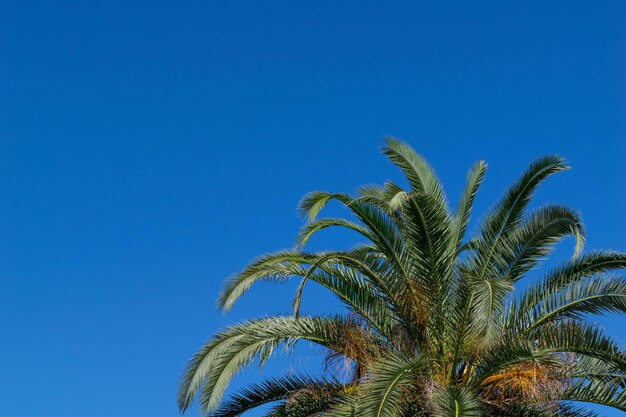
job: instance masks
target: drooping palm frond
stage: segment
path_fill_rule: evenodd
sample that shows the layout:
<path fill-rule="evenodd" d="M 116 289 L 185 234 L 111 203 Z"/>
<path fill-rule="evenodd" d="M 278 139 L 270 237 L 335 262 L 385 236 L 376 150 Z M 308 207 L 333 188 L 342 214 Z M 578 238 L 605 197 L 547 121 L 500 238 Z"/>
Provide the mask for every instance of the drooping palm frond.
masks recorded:
<path fill-rule="evenodd" d="M 297 403 L 302 409 L 303 401 L 309 403 L 307 409 L 310 410 L 314 404 L 316 409 L 325 409 L 331 406 L 340 393 L 345 390 L 345 386 L 337 381 L 315 378 L 305 374 L 292 374 L 279 378 L 274 378 L 249 386 L 221 403 L 219 407 L 212 415 L 216 417 L 237 417 L 245 412 L 268 403 L 278 402 L 287 407 L 292 403 Z"/>
<path fill-rule="evenodd" d="M 487 167 L 482 161 L 472 166 L 455 210 L 451 211 L 443 187 L 430 165 L 407 144 L 390 138 L 381 151 L 401 171 L 409 188 L 389 182 L 361 187 L 356 194 L 317 192 L 307 194 L 300 202 L 299 212 L 308 219 L 298 235 L 296 248 L 259 257 L 237 274 L 228 279 L 218 299 L 218 308 L 227 311 L 258 282 L 283 283 L 294 279 L 298 283 L 293 300 L 293 315 L 265 318 L 237 324 L 215 335 L 190 361 L 182 378 L 178 400 L 180 411 L 186 411 L 197 398 L 200 410 L 215 417 L 234 417 L 262 405 L 273 404 L 267 415 L 277 417 L 455 417 L 596 416 L 580 404 L 595 403 L 626 411 L 626 351 L 598 325 L 588 320 L 590 315 L 626 314 L 626 279 L 617 273 L 626 267 L 626 254 L 613 251 L 582 252 L 586 232 L 578 212 L 562 205 L 550 204 L 529 211 L 529 203 L 538 186 L 550 175 L 568 169 L 562 157 L 549 156 L 536 160 L 481 219 L 474 234 L 466 237 L 473 203 Z M 326 371 L 332 375 L 336 363 L 348 370 L 326 378 L 314 378 L 300 373 L 257 383 L 223 401 L 224 392 L 233 376 L 256 360 L 261 365 L 277 351 L 290 352 L 300 340 L 319 345 L 326 351 Z M 301 316 L 300 305 L 310 285 L 319 285 L 334 294 L 348 313 L 329 317 Z M 350 230 L 359 241 L 355 249 L 312 253 L 303 249 L 311 238 L 329 228 Z M 558 243 L 571 236 L 575 242 L 572 258 L 544 275 L 536 272 Z M 337 202 L 351 217 L 318 218 L 329 202 Z M 526 289 L 515 288 L 535 275 L 544 277 L 531 282 Z"/>
<path fill-rule="evenodd" d="M 578 255 L 582 249 L 584 242 L 584 232 L 580 216 L 569 208 L 555 205 L 548 205 L 533 212 L 516 228 L 512 231 L 510 235 L 498 250 L 500 259 L 498 272 L 500 276 L 507 276 L 514 282 L 527 273 L 549 254 L 551 250 L 558 241 L 567 236 L 572 236 L 577 240 L 574 252 L 574 258 Z"/>
<path fill-rule="evenodd" d="M 339 318 L 317 317 L 306 317 L 296 318 L 289 316 L 285 317 L 272 317 L 243 323 L 229 328 L 213 337 L 189 362 L 180 386 L 178 404 L 183 411 L 188 408 L 198 389 L 200 389 L 199 398 L 201 407 L 206 410 L 214 410 L 218 404 L 226 387 L 234 375 L 255 359 L 259 359 L 261 363 L 282 346 L 287 350 L 300 340 L 312 342 L 332 349 L 340 344 L 345 328 L 351 326 L 352 322 Z"/>
<path fill-rule="evenodd" d="M 581 381 L 575 384 L 566 391 L 563 399 L 566 400 L 580 402 L 586 402 L 608 406 L 626 412 L 626 392 L 620 384 L 613 381 L 592 380 L 590 381 Z"/>
<path fill-rule="evenodd" d="M 564 319 L 578 319 L 587 314 L 601 314 L 605 312 L 622 313 L 626 312 L 626 280 L 620 276 L 607 274 L 607 272 L 626 268 L 626 255 L 614 252 L 593 252 L 578 259 L 573 260 L 549 273 L 544 279 L 534 284 L 522 294 L 520 298 L 512 303 L 504 325 L 509 331 L 518 332 L 526 332 L 543 325 L 557 322 Z"/>
<path fill-rule="evenodd" d="M 479 279 L 483 279 L 494 273 L 493 267 L 498 263 L 498 251 L 501 243 L 521 221 L 525 210 L 538 185 L 551 174 L 561 171 L 567 168 L 563 159 L 556 156 L 548 156 L 535 161 L 515 184 L 511 186 L 500 202 L 483 219 L 479 234 L 476 240 L 477 245 L 470 263 L 470 269 Z"/>

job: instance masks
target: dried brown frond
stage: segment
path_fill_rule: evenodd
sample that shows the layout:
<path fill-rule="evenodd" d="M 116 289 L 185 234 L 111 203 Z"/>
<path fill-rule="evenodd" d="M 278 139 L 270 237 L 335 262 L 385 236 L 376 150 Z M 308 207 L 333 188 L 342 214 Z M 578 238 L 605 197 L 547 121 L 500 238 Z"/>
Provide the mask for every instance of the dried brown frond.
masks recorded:
<path fill-rule="evenodd" d="M 430 312 L 430 306 L 432 303 L 431 295 L 426 293 L 423 288 L 419 285 L 417 280 L 413 279 L 408 281 L 407 290 L 405 293 L 404 302 L 403 304 L 405 308 L 411 315 L 415 325 L 419 328 L 426 328 Z"/>
<path fill-rule="evenodd" d="M 340 376 L 346 376 L 351 380 L 357 380 L 364 374 L 366 369 L 380 357 L 384 350 L 380 342 L 380 337 L 373 332 L 371 328 L 365 325 L 359 317 L 355 315 L 351 315 L 344 323 L 340 324 L 341 339 L 331 347 L 325 359 L 325 366 L 327 370 L 332 369 L 339 373 Z"/>
<path fill-rule="evenodd" d="M 536 404 L 548 409 L 556 405 L 555 400 L 561 397 L 565 388 L 564 379 L 564 369 L 561 365 L 547 364 L 541 364 L 533 361 L 513 366 L 500 373 L 490 376 L 481 383 L 485 389 L 484 396 L 492 403 L 498 405 L 504 405 L 511 402 L 523 402 Z"/>

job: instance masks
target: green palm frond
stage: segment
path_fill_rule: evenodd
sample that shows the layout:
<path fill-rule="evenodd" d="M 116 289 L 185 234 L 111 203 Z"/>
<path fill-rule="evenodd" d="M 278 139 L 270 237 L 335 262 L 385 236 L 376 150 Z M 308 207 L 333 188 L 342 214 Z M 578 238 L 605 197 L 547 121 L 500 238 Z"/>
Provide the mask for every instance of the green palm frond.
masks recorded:
<path fill-rule="evenodd" d="M 619 276 L 607 274 L 608 271 L 626 268 L 626 255 L 614 252 L 593 252 L 571 261 L 549 273 L 544 279 L 534 284 L 512 303 L 505 318 L 505 328 L 515 332 L 522 332 L 529 331 L 539 326 L 567 318 L 581 318 L 586 314 L 599 314 L 607 312 L 621 313 L 626 312 L 626 280 Z"/>
<path fill-rule="evenodd" d="M 243 323 L 229 328 L 218 334 L 210 341 L 193 357 L 184 373 L 179 390 L 178 404 L 182 411 L 188 408 L 198 389 L 200 389 L 199 399 L 202 410 L 211 411 L 216 408 L 226 387 L 234 375 L 256 358 L 265 359 L 282 346 L 288 350 L 298 341 L 305 340 L 330 348 L 339 346 L 345 327 L 353 324 L 340 318 L 308 317 L 295 318 L 289 317 L 271 317 Z"/>
<path fill-rule="evenodd" d="M 374 264 L 371 259 L 364 258 L 359 251 L 351 252 L 335 252 L 311 254 L 299 251 L 281 251 L 274 254 L 266 255 L 255 260 L 242 271 L 227 280 L 218 299 L 218 305 L 223 311 L 228 311 L 236 301 L 256 282 L 263 281 L 280 283 L 295 277 L 307 277 L 314 278 L 316 269 L 322 270 L 330 265 L 339 263 L 352 269 L 375 285 L 381 281 L 377 271 L 373 268 Z"/>
<path fill-rule="evenodd" d="M 607 335 L 599 325 L 592 323 L 582 323 L 572 321 L 560 323 L 558 326 L 544 326 L 536 330 L 533 336 L 537 338 L 537 347 L 539 351 L 550 353 L 573 353 L 587 357 L 594 358 L 610 364 L 625 373 L 626 369 L 626 353 L 616 342 L 613 338 Z"/>
<path fill-rule="evenodd" d="M 506 409 L 498 412 L 498 410 L 494 410 L 493 417 L 600 417 L 597 413 L 569 404 L 551 404 L 551 406 L 546 409 L 530 404 L 526 404 L 522 402 L 514 402 L 507 405 Z"/>
<path fill-rule="evenodd" d="M 578 279 L 605 272 L 618 270 L 626 268 L 626 254 L 613 251 L 595 251 L 586 254 L 565 264 L 549 273 L 542 282 L 547 291 L 557 290 Z"/>
<path fill-rule="evenodd" d="M 220 309 L 226 312 L 231 309 L 236 300 L 242 296 L 253 284 L 259 281 L 283 282 L 300 272 L 306 275 L 306 268 L 298 269 L 299 265 L 311 263 L 316 257 L 316 255 L 294 250 L 285 250 L 259 257 L 252 262 L 238 274 L 232 276 L 226 280 L 222 290 L 217 299 L 217 304 Z"/>
<path fill-rule="evenodd" d="M 565 400 L 598 404 L 618 409 L 622 411 L 626 412 L 626 391 L 620 386 L 609 381 L 594 380 L 590 382 L 582 381 L 576 384 L 567 390 L 564 396 Z"/>
<path fill-rule="evenodd" d="M 390 326 L 396 326 L 399 312 L 395 310 L 389 300 L 394 296 L 381 276 L 385 272 L 380 270 L 377 259 L 366 250 L 357 249 L 349 252 L 334 252 L 313 254 L 297 251 L 283 251 L 261 257 L 254 261 L 240 273 L 228 279 L 218 300 L 218 306 L 227 311 L 255 282 L 264 281 L 281 283 L 298 276 L 302 280 L 294 301 L 294 310 L 297 314 L 304 285 L 309 279 L 330 290 L 342 302 L 368 320 L 382 331 Z"/>
<path fill-rule="evenodd" d="M 297 245 L 302 248 L 314 234 L 321 230 L 332 227 L 342 227 L 356 232 L 368 239 L 370 241 L 374 240 L 368 229 L 354 222 L 339 218 L 326 218 L 324 219 L 314 220 L 302 227 L 297 239 Z"/>
<path fill-rule="evenodd" d="M 381 358 L 364 378 L 355 395 L 345 397 L 342 402 L 327 414 L 331 416 L 336 417 L 348 415 L 353 415 L 361 417 L 394 417 L 402 414 L 403 396 L 398 394 L 402 392 L 406 393 L 415 388 L 414 383 L 415 372 L 426 367 L 425 357 L 419 355 L 412 357 L 392 354 Z"/>
<path fill-rule="evenodd" d="M 613 365 L 602 360 L 590 357 L 586 357 L 580 356 L 574 363 L 573 368 L 571 373 L 571 377 L 576 380 L 597 381 L 601 381 L 618 387 L 622 389 L 626 388 L 626 372 Z"/>
<path fill-rule="evenodd" d="M 391 216 L 397 215 L 397 211 L 400 207 L 404 198 L 407 194 L 405 190 L 390 181 L 386 181 L 383 186 L 369 185 L 360 187 L 357 191 L 360 200 L 370 204 L 372 204 Z"/>
<path fill-rule="evenodd" d="M 326 409 L 333 403 L 335 397 L 345 388 L 341 383 L 312 377 L 306 374 L 291 374 L 283 377 L 270 379 L 250 386 L 231 396 L 220 404 L 219 408 L 211 415 L 215 417 L 236 417 L 247 411 L 251 410 L 262 405 L 280 401 L 283 406 L 291 400 L 301 407 L 304 400 L 309 403 L 315 403 L 317 409 Z M 309 412 L 311 407 L 307 407 Z"/>
<path fill-rule="evenodd" d="M 471 210 L 473 205 L 474 200 L 487 168 L 487 164 L 483 161 L 479 161 L 471 167 L 467 177 L 466 184 L 462 195 L 457 207 L 454 217 L 454 226 L 453 224 L 455 243 L 456 247 L 460 247 L 470 221 Z"/>
<path fill-rule="evenodd" d="M 301 199 L 298 205 L 298 212 L 310 222 L 315 220 L 319 212 L 323 209 L 326 204 L 334 199 L 336 199 L 342 202 L 350 200 L 349 196 L 340 193 L 335 194 L 319 191 L 314 191 L 307 194 Z"/>
<path fill-rule="evenodd" d="M 547 293 L 534 293 L 524 298 L 519 312 L 514 315 L 515 320 L 514 324 L 518 330 L 529 331 L 537 327 L 565 319 L 582 319 L 586 314 L 622 313 L 626 312 L 626 279 L 619 276 L 602 274 L 584 278 L 571 283 L 566 287 L 558 291 Z"/>
<path fill-rule="evenodd" d="M 476 241 L 476 249 L 470 263 L 470 268 L 479 279 L 483 279 L 493 272 L 494 259 L 500 244 L 520 222 L 527 206 L 538 185 L 551 174 L 561 171 L 567 168 L 562 158 L 555 156 L 547 156 L 534 162 L 516 183 L 511 186 L 499 203 L 484 217 L 479 233 L 479 237 Z"/>
<path fill-rule="evenodd" d="M 449 387 L 434 390 L 433 401 L 435 408 L 434 417 L 481 417 L 483 408 L 481 402 L 477 395 L 467 388 Z"/>
<path fill-rule="evenodd" d="M 385 145 L 382 150 L 383 154 L 402 171 L 410 185 L 412 191 L 419 193 L 423 193 L 432 195 L 445 202 L 445 194 L 442 186 L 431 166 L 407 144 L 392 138 L 388 138 L 385 142 Z"/>
<path fill-rule="evenodd" d="M 308 217 L 310 222 L 314 221 L 320 210 L 331 200 L 336 200 L 349 210 L 369 232 L 366 237 L 375 245 L 388 262 L 401 271 L 406 277 L 406 268 L 403 263 L 401 254 L 403 243 L 400 233 L 400 225 L 396 224 L 394 216 L 390 216 L 378 207 L 362 199 L 352 197 L 346 194 L 335 194 L 320 192 L 314 192 L 306 195 L 301 201 L 299 205 L 299 211 L 304 215 Z"/>
<path fill-rule="evenodd" d="M 549 254 L 551 248 L 561 239 L 567 236 L 573 236 L 576 240 L 574 256 L 580 255 L 584 242 L 584 229 L 579 214 L 566 207 L 554 205 L 548 205 L 533 212 L 516 228 L 497 250 L 500 259 L 498 263 L 500 276 L 509 276 L 513 283 L 537 265 L 539 261 Z"/>

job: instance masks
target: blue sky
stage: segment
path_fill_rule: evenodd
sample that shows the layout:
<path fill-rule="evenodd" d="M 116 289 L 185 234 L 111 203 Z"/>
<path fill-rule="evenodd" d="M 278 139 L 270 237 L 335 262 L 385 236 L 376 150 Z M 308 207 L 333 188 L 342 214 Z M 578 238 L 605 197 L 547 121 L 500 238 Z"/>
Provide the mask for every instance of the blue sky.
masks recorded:
<path fill-rule="evenodd" d="M 177 415 L 175 400 L 178 379 L 188 357 L 216 330 L 239 319 L 289 311 L 292 287 L 258 287 L 226 317 L 216 312 L 214 303 L 221 281 L 259 254 L 291 246 L 301 221 L 294 210 L 298 199 L 309 190 L 350 191 L 361 185 L 399 177 L 378 151 L 385 135 L 407 140 L 433 163 L 454 202 L 462 186 L 467 168 L 474 160 L 485 159 L 491 164 L 476 209 L 485 210 L 535 156 L 558 152 L 571 162 L 573 169 L 552 179 L 538 192 L 537 203 L 562 202 L 581 210 L 588 230 L 587 248 L 625 249 L 626 69 L 626 8 L 621 1 L 585 2 L 384 2 L 53 1 L 6 0 L 0 8 L 0 414 L 10 416 L 108 417 L 112 416 L 161 417 Z M 303 301 L 304 311 L 338 311 L 329 298 L 312 288 Z M 293 363 L 278 360 L 265 374 L 291 367 L 318 366 L 305 346 Z M 354 243 L 350 236 L 331 234 L 312 242 L 314 248 L 340 247 Z M 619 318 L 601 319 L 613 334 L 626 341 Z M 260 377 L 254 369 L 237 380 L 238 385 Z M 566 256 L 572 245 L 568 240 L 557 253 Z"/>

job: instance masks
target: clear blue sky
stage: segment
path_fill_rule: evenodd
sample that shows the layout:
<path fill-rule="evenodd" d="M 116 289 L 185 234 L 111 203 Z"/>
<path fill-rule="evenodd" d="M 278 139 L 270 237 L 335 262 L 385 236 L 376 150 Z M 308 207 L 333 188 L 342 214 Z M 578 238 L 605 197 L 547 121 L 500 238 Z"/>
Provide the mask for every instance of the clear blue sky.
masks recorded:
<path fill-rule="evenodd" d="M 301 194 L 314 189 L 349 191 L 359 185 L 399 177 L 377 152 L 385 134 L 409 141 L 434 164 L 455 202 L 470 163 L 483 158 L 491 164 L 477 206 L 484 210 L 535 156 L 556 152 L 568 158 L 575 169 L 555 177 L 540 190 L 538 202 L 563 202 L 581 210 L 588 229 L 588 248 L 625 249 L 626 79 L 626 7 L 622 1 L 441 2 L 384 2 L 96 1 L 3 1 L 0 6 L 0 416 L 165 417 L 177 415 L 175 400 L 178 378 L 188 357 L 217 329 L 243 318 L 288 311 L 293 287 L 258 287 L 226 318 L 215 312 L 214 302 L 221 281 L 256 255 L 291 246 L 300 223 L 294 208 Z M 305 300 L 305 311 L 332 311 L 336 306 L 314 290 Z M 312 243 L 320 249 L 349 244 L 348 236 L 330 236 Z M 618 319 L 603 319 L 610 331 L 626 341 Z M 268 374 L 282 366 L 316 365 L 304 355 L 297 363 L 269 366 Z M 238 384 L 258 378 L 258 371 L 245 372 Z M 564 243 L 561 253 L 571 249 L 571 242 Z"/>

